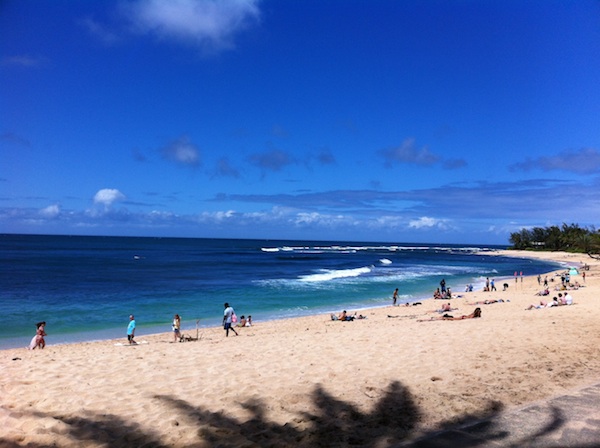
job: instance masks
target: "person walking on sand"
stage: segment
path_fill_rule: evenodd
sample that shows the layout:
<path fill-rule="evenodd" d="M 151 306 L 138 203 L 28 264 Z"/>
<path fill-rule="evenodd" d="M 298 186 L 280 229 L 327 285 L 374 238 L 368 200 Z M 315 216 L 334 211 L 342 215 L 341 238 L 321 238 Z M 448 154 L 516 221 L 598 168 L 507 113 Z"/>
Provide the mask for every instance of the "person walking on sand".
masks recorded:
<path fill-rule="evenodd" d="M 226 337 L 228 337 L 229 330 L 233 331 L 236 335 L 237 336 L 238 334 L 232 326 L 232 318 L 234 314 L 234 310 L 228 303 L 224 303 L 224 313 L 223 320 L 224 328 L 226 332 Z"/>
<path fill-rule="evenodd" d="M 181 319 L 179 315 L 175 314 L 172 326 L 174 337 L 174 342 L 182 341 L 181 340 L 181 332 L 180 334 Z"/>
<path fill-rule="evenodd" d="M 127 335 L 128 341 L 130 345 L 135 344 L 137 344 L 134 339 L 134 336 L 136 324 L 135 320 L 134 315 L 130 315 L 129 318 L 129 323 L 127 329 Z"/>
<path fill-rule="evenodd" d="M 395 306 L 397 305 L 398 295 L 398 288 L 396 288 L 393 294 L 393 306 Z"/>

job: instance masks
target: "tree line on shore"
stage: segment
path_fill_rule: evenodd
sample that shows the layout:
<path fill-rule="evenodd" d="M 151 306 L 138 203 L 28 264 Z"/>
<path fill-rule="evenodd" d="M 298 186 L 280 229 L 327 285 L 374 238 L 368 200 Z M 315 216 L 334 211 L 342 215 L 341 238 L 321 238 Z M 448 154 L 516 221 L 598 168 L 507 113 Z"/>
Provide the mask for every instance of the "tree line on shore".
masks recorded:
<path fill-rule="evenodd" d="M 581 227 L 577 224 L 569 224 L 563 223 L 560 227 L 556 225 L 545 227 L 522 228 L 520 231 L 511 233 L 509 240 L 513 249 L 522 250 L 538 250 L 563 251 L 585 253 L 595 258 L 600 257 L 600 231 L 594 228 Z"/>

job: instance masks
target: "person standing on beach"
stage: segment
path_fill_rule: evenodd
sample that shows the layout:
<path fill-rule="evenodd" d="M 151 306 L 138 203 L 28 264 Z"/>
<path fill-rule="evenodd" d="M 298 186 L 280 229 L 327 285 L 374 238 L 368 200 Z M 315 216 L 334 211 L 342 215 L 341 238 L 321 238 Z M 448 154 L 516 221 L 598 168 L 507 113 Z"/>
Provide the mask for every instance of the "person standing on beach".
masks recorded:
<path fill-rule="evenodd" d="M 396 306 L 398 298 L 398 288 L 396 288 L 393 294 L 393 306 Z"/>
<path fill-rule="evenodd" d="M 442 279 L 440 282 L 440 287 L 442 295 L 446 292 L 446 284 L 445 279 Z"/>
<path fill-rule="evenodd" d="M 135 320 L 134 315 L 130 315 L 129 318 L 129 323 L 127 329 L 127 336 L 129 344 L 137 344 L 134 339 L 134 336 L 136 324 Z"/>
<path fill-rule="evenodd" d="M 226 337 L 228 337 L 229 330 L 233 331 L 236 335 L 237 336 L 238 334 L 232 326 L 231 326 L 233 314 L 234 314 L 234 309 L 227 303 L 225 303 L 224 306 L 225 309 L 224 312 L 223 320 L 224 328 L 226 332 Z"/>
<path fill-rule="evenodd" d="M 181 319 L 179 315 L 175 314 L 172 326 L 173 330 L 174 338 L 174 342 L 177 342 L 181 340 L 180 325 L 181 327 Z"/>
<path fill-rule="evenodd" d="M 44 321 L 36 324 L 37 329 L 36 334 L 31 341 L 30 346 L 29 344 L 28 349 L 32 350 L 36 348 L 44 349 L 45 345 L 45 341 L 44 337 L 46 336 L 45 329 L 46 322 Z"/>

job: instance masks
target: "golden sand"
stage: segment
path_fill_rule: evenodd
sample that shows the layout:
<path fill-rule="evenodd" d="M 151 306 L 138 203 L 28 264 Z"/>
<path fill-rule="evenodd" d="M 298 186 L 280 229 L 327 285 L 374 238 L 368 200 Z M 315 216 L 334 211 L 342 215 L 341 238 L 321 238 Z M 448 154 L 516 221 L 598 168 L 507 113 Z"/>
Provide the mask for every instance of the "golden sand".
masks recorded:
<path fill-rule="evenodd" d="M 525 311 L 526 306 L 539 302 L 537 278 L 508 279 L 509 289 L 502 292 L 502 281 L 496 278 L 497 292 L 461 292 L 464 285 L 449 285 L 461 297 L 452 300 L 452 315 L 470 314 L 476 306 L 468 303 L 499 298 L 506 302 L 482 305 L 482 318 L 454 321 L 417 322 L 440 314 L 432 312 L 448 301 L 425 300 L 420 306 L 392 307 L 362 311 L 368 318 L 351 322 L 332 321 L 324 315 L 269 322 L 256 322 L 253 327 L 240 329 L 240 336 L 225 338 L 221 327 L 201 329 L 199 342 L 171 343 L 172 333 L 136 337 L 148 343 L 132 347 L 114 345 L 125 340 L 53 346 L 51 334 L 44 350 L 15 349 L 0 351 L 0 446 L 114 447 L 119 446 L 229 447 L 302 446 L 390 446 L 460 421 L 486 416 L 599 381 L 600 366 L 598 324 L 600 320 L 599 263 L 586 256 L 561 253 L 525 253 L 510 251 L 508 255 L 534 257 L 591 265 L 585 280 L 575 277 L 584 287 L 571 291 L 575 305 Z M 552 287 L 561 283 L 554 273 L 548 274 Z"/>

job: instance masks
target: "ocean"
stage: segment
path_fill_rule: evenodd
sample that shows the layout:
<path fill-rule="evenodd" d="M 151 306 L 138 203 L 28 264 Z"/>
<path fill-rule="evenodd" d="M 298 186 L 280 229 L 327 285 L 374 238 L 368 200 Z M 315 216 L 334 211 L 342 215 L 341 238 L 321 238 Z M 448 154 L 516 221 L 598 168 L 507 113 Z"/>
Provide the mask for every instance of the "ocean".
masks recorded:
<path fill-rule="evenodd" d="M 209 327 L 221 325 L 224 301 L 230 303 L 239 315 L 251 315 L 256 325 L 276 319 L 389 306 L 394 289 L 399 288 L 400 303 L 429 300 L 442 279 L 456 293 L 464 294 L 466 283 L 481 288 L 487 277 L 496 279 L 497 287 L 503 278 L 513 278 L 514 272 L 535 275 L 560 268 L 559 264 L 529 259 L 496 256 L 488 253 L 506 246 L 478 246 L 327 241 L 289 241 L 267 240 L 17 235 L 0 234 L 0 349 L 26 346 L 35 332 L 35 322 L 46 321 L 47 345 L 118 338 L 124 338 L 130 313 L 136 316 L 138 339 L 143 339 L 143 335 L 170 331 L 173 314 L 178 313 L 182 318 L 183 333 L 195 333 L 196 326 Z"/>

